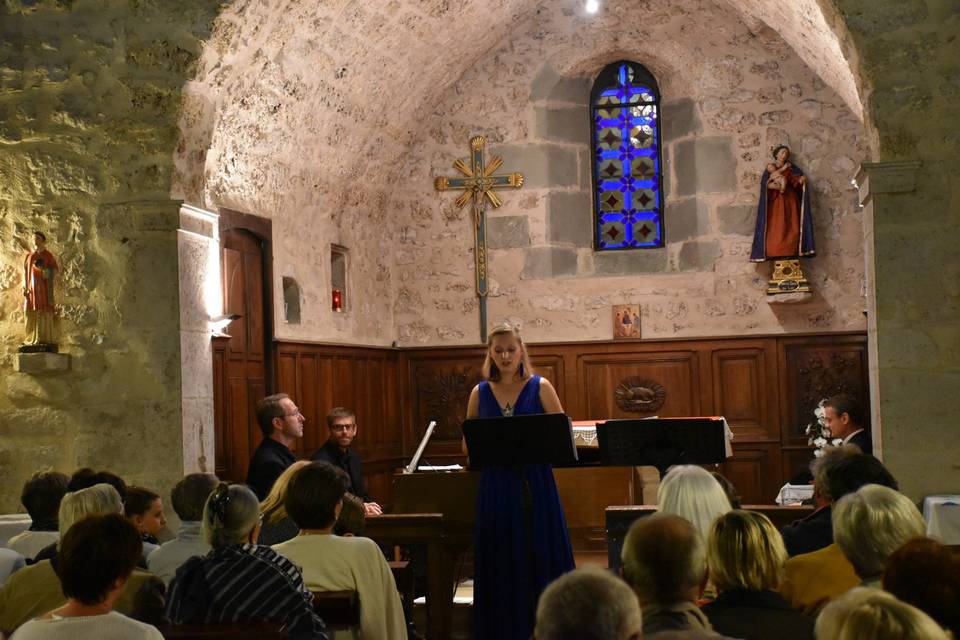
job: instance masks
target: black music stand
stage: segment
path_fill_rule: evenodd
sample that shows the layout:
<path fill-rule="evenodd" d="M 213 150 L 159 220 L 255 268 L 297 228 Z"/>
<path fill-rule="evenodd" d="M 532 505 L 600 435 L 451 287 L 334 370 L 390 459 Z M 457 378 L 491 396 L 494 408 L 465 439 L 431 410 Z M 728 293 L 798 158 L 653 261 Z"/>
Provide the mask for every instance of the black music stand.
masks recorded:
<path fill-rule="evenodd" d="M 545 464 L 562 465 L 577 462 L 577 453 L 570 418 L 561 413 L 467 419 L 462 425 L 468 451 L 471 472 L 487 466 L 515 466 L 525 464 Z"/>
<path fill-rule="evenodd" d="M 726 436 L 723 418 L 666 418 L 662 419 L 631 420 L 627 419 L 610 420 L 597 424 L 597 434 L 602 466 L 653 466 L 657 468 L 662 479 L 668 467 L 679 464 L 720 464 L 726 459 Z"/>

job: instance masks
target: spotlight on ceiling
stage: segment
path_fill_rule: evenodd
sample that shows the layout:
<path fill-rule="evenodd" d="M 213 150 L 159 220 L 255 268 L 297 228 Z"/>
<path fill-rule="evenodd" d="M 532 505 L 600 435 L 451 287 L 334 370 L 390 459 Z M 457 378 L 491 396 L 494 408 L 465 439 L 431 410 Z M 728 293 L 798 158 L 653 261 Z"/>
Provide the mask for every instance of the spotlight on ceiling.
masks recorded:
<path fill-rule="evenodd" d="M 599 8 L 599 0 L 587 0 L 585 4 L 585 8 L 586 12 L 590 14 L 594 14 L 598 12 Z"/>

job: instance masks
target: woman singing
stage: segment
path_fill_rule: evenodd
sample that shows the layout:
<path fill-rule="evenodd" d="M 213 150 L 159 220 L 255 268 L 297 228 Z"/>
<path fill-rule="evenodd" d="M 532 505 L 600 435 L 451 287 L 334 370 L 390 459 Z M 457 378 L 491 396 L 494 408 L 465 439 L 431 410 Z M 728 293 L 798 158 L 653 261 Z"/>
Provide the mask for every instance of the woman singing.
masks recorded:
<path fill-rule="evenodd" d="M 476 511 L 474 604 L 474 639 L 492 638 L 526 640 L 531 637 L 539 595 L 551 581 L 575 567 L 571 545 L 551 466 L 547 463 L 517 466 L 485 467 L 482 472 Z M 512 416 L 562 412 L 563 408 L 550 381 L 533 374 L 529 359 L 518 330 L 510 325 L 499 325 L 490 332 L 483 370 L 484 380 L 472 390 L 467 409 L 467 418 Z"/>

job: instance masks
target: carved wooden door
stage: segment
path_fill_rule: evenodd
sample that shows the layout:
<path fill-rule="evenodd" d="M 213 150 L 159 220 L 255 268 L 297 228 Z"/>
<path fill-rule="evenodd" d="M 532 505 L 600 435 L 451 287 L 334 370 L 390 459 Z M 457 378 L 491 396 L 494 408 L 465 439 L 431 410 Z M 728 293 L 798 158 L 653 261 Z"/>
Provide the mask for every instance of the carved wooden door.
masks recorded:
<path fill-rule="evenodd" d="M 226 377 L 224 409 L 226 413 L 221 421 L 222 427 L 218 432 L 216 447 L 217 466 L 228 480 L 244 482 L 251 455 L 261 441 L 261 435 L 256 423 L 254 407 L 257 401 L 265 395 L 266 361 L 269 348 L 266 332 L 264 265 L 264 242 L 255 235 L 243 229 L 229 229 L 222 234 L 222 265 L 224 308 L 225 314 L 236 314 L 241 316 L 224 330 L 231 337 L 227 343 L 225 363 Z"/>

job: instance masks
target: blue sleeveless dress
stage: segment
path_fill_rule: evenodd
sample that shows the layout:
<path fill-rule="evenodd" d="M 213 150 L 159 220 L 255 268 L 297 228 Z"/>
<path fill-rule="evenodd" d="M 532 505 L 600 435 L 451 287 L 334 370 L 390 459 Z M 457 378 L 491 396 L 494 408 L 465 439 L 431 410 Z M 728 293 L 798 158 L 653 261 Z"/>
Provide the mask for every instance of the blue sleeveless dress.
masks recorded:
<path fill-rule="evenodd" d="M 559 498 L 551 466 L 544 463 L 514 467 L 487 467 L 482 470 L 476 510 L 474 592 L 474 639 L 529 640 L 534 627 L 536 605 L 540 594 L 551 581 L 574 568 L 574 560 L 563 510 Z M 533 375 L 522 390 L 512 415 L 526 415 L 545 413 L 540 398 L 540 376 Z M 479 384 L 479 417 L 499 417 L 503 415 L 489 384 L 485 381 Z"/>

